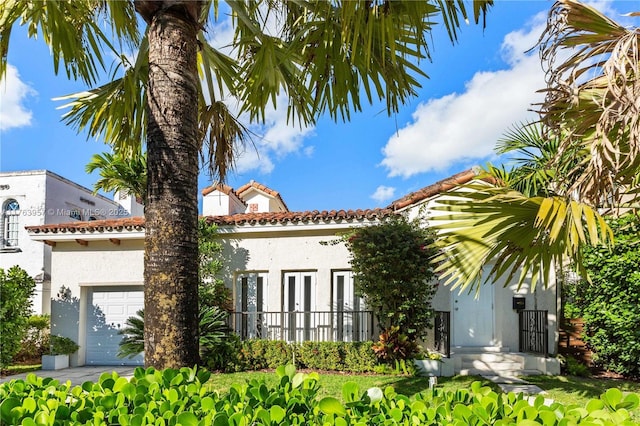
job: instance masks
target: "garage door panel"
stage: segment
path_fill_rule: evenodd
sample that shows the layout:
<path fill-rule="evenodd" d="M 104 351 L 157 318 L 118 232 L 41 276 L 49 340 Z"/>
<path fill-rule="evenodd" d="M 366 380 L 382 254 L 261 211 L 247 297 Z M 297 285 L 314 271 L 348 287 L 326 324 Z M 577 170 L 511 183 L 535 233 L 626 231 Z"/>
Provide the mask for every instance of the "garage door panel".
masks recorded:
<path fill-rule="evenodd" d="M 88 303 L 86 358 L 86 363 L 90 365 L 140 365 L 144 363 L 142 354 L 131 359 L 127 358 L 120 359 L 116 356 L 123 336 L 118 332 L 126 326 L 126 320 L 144 307 L 144 296 L 142 287 L 111 288 L 105 287 L 97 287 L 90 293 Z"/>

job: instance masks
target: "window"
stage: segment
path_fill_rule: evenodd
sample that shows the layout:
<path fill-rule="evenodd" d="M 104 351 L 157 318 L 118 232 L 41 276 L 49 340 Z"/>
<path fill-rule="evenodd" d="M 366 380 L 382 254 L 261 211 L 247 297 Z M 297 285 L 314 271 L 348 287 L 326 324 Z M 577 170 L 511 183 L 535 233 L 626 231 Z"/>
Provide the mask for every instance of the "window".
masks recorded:
<path fill-rule="evenodd" d="M 267 285 L 267 273 L 262 272 L 244 272 L 237 275 L 235 287 L 235 330 L 243 339 L 252 338 L 266 338 L 267 328 L 268 323 L 272 322 L 266 313 Z"/>
<path fill-rule="evenodd" d="M 323 329 L 319 325 L 319 319 L 315 312 L 316 272 L 288 272 L 284 274 L 283 292 L 284 298 L 284 310 L 287 314 L 285 318 L 287 333 L 286 340 L 295 341 L 324 340 L 319 337 L 318 333 Z"/>
<path fill-rule="evenodd" d="M 70 217 L 75 220 L 82 220 L 82 217 L 79 209 L 75 208 L 72 208 L 69 213 L 69 217 Z"/>
<path fill-rule="evenodd" d="M 2 217 L 3 227 L 2 244 L 3 248 L 9 248 L 18 247 L 19 220 L 20 208 L 19 203 L 13 199 L 5 201 L 3 208 L 3 213 Z"/>
<path fill-rule="evenodd" d="M 333 271 L 332 284 L 333 314 L 335 327 L 333 339 L 337 341 L 361 341 L 369 339 L 369 335 L 372 328 L 372 313 L 365 310 L 364 300 L 355 293 L 355 280 L 351 271 Z"/>

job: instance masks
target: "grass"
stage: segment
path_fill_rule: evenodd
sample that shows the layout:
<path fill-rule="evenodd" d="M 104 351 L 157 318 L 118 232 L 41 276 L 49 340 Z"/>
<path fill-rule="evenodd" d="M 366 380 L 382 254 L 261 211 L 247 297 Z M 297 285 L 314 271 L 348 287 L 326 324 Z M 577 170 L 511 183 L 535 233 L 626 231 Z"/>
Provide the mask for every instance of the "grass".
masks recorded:
<path fill-rule="evenodd" d="M 17 374 L 29 372 L 36 371 L 41 369 L 41 364 L 20 364 L 18 365 L 13 365 L 9 366 L 2 370 L 2 376 L 8 375 L 6 376 Z"/>
<path fill-rule="evenodd" d="M 624 392 L 633 392 L 640 393 L 640 382 L 629 381 L 618 379 L 596 378 L 591 378 L 571 376 L 529 376 L 525 379 L 533 384 L 537 385 L 548 393 L 545 397 L 566 404 L 573 404 L 584 405 L 591 399 L 597 398 L 609 388 L 617 388 Z"/>
<path fill-rule="evenodd" d="M 596 378 L 588 378 L 572 376 L 526 376 L 527 381 L 538 386 L 548 393 L 543 396 L 566 405 L 576 405 L 585 406 L 590 399 L 596 399 L 609 388 L 617 388 L 624 392 L 633 392 L 640 393 L 640 382 L 616 379 Z M 413 377 L 389 375 L 342 374 L 322 372 L 320 376 L 320 390 L 317 397 L 333 396 L 342 400 L 342 388 L 345 382 L 351 381 L 357 383 L 362 392 L 371 387 L 376 386 L 382 388 L 392 386 L 397 393 L 413 398 L 417 394 L 429 389 L 429 377 Z M 276 384 L 277 378 L 274 372 L 245 372 L 228 374 L 213 374 L 208 383 L 211 389 L 221 393 L 225 392 L 234 384 L 241 384 L 254 379 L 265 382 L 272 386 Z M 469 389 L 471 384 L 476 380 L 500 393 L 499 386 L 479 376 L 438 377 L 438 387 L 448 391 L 455 391 L 459 389 Z M 632 411 L 632 420 L 640 424 L 640 408 Z"/>
<path fill-rule="evenodd" d="M 393 387 L 397 393 L 412 397 L 421 392 L 429 389 L 429 377 L 413 377 L 390 375 L 380 375 L 320 373 L 320 386 L 319 397 L 332 396 L 341 398 L 343 384 L 349 381 L 356 382 L 363 393 L 366 389 L 374 386 L 382 388 L 389 386 Z M 277 384 L 277 376 L 272 372 L 242 372 L 244 373 L 213 374 L 208 383 L 211 389 L 221 393 L 226 392 L 232 384 L 245 383 L 253 379 L 264 380 L 270 386 Z M 454 391 L 460 388 L 469 388 L 472 382 L 480 381 L 485 385 L 496 387 L 493 383 L 477 376 L 458 376 L 454 377 L 438 377 L 438 387 Z"/>

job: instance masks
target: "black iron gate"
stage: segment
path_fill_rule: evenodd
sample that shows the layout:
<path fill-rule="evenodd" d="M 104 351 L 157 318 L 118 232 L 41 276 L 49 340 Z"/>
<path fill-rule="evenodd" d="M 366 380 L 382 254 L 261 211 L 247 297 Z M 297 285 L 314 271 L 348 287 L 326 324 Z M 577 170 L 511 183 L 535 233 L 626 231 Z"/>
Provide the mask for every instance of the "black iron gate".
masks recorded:
<path fill-rule="evenodd" d="M 544 310 L 523 310 L 519 312 L 519 351 L 546 355 L 548 354 L 548 311 Z"/>
<path fill-rule="evenodd" d="M 448 358 L 450 357 L 450 311 L 435 311 L 434 332 L 434 349 Z"/>

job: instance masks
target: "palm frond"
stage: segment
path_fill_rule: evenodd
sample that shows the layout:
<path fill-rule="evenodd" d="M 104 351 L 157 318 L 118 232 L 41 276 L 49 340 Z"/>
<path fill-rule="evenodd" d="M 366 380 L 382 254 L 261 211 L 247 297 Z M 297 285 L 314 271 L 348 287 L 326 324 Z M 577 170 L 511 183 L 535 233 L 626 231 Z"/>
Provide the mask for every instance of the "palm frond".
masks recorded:
<path fill-rule="evenodd" d="M 132 358 L 144 352 L 144 310 L 137 310 L 136 315 L 128 318 L 125 323 L 126 326 L 119 331 L 119 334 L 124 336 L 119 345 L 119 349 L 117 355 L 118 358 L 123 358 L 125 357 Z"/>
<path fill-rule="evenodd" d="M 544 123 L 560 140 L 560 150 L 580 150 L 586 155 L 571 176 L 574 182 L 572 189 L 596 206 L 611 198 L 619 200 L 632 182 L 634 175 L 640 168 L 640 105 L 637 101 L 640 97 L 640 33 L 634 28 L 626 28 L 605 16 L 592 7 L 573 0 L 562 0 L 555 3 L 550 12 L 546 29 L 540 41 L 542 59 L 547 69 L 547 82 L 546 97 L 540 112 Z M 557 60 L 567 50 L 571 52 L 567 59 L 557 64 Z"/>
<path fill-rule="evenodd" d="M 578 266 L 582 255 L 581 246 L 585 243 L 600 243 L 611 244 L 613 240 L 612 232 L 597 211 L 587 205 L 558 197 L 527 197 L 517 191 L 504 187 L 496 187 L 480 184 L 470 184 L 445 194 L 433 208 L 434 214 L 429 223 L 438 231 L 436 245 L 442 250 L 435 260 L 438 264 L 436 271 L 441 274 L 445 283 L 462 290 L 488 282 L 496 282 L 501 278 L 506 278 L 506 284 L 516 278 L 519 287 L 529 280 L 533 289 L 540 282 L 546 286 L 550 282 L 555 266 L 563 263 L 566 257 L 576 260 Z"/>
<path fill-rule="evenodd" d="M 111 17 L 118 19 L 112 20 L 112 28 L 116 39 L 124 41 L 129 44 L 137 44 L 137 33 L 136 20 L 132 18 L 130 2 L 89 0 L 41 1 L 7 0 L 2 2 L 0 8 L 0 78 L 6 72 L 7 56 L 11 32 L 16 23 L 28 25 L 27 32 L 29 38 L 41 38 L 51 48 L 54 70 L 57 74 L 62 63 L 68 79 L 79 79 L 88 85 L 93 85 L 98 80 L 100 72 L 105 69 L 104 52 L 109 51 L 117 54 L 108 34 L 103 31 L 99 24 L 99 15 L 108 8 Z"/>
<path fill-rule="evenodd" d="M 141 42 L 135 63 L 124 71 L 124 76 L 91 90 L 67 95 L 53 100 L 70 101 L 58 108 L 63 109 L 70 109 L 63 116 L 63 121 L 79 131 L 87 131 L 88 136 L 102 139 L 117 150 L 128 150 L 139 151 L 146 141 L 146 84 L 148 76 L 148 41 L 145 35 Z"/>
<path fill-rule="evenodd" d="M 91 173 L 98 170 L 100 177 L 94 185 L 94 192 L 101 190 L 107 192 L 118 191 L 126 194 L 130 194 L 142 200 L 143 204 L 146 199 L 147 181 L 146 153 L 136 153 L 116 151 L 114 154 L 109 153 L 95 154 L 85 168 L 87 173 Z"/>

